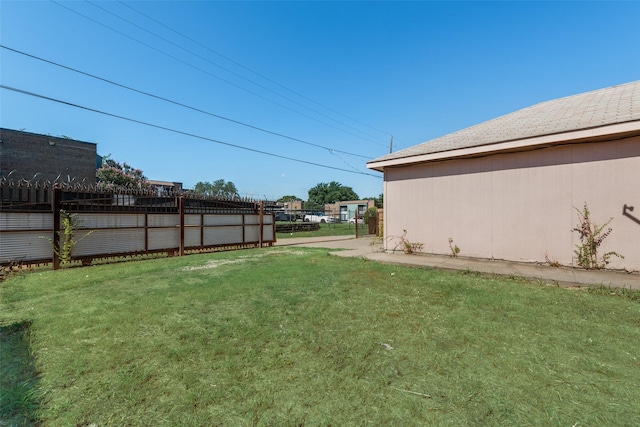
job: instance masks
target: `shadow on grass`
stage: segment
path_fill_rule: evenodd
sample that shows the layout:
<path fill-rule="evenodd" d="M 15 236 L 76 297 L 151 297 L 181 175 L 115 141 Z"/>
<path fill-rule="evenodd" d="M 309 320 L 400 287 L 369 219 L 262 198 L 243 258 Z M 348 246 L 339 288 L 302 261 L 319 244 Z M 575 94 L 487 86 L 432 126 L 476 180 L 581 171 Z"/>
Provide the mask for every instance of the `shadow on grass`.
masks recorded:
<path fill-rule="evenodd" d="M 38 377 L 30 346 L 30 334 L 31 322 L 25 321 L 0 327 L 0 390 L 0 425 L 19 426 L 35 426 L 39 424 L 36 418 L 36 412 L 38 408 Z"/>

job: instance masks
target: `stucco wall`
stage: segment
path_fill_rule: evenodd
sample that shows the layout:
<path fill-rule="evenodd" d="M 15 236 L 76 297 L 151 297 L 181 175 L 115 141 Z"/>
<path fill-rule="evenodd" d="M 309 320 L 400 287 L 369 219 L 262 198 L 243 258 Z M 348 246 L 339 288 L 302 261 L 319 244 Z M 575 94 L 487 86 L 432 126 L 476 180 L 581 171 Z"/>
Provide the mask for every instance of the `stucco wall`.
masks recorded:
<path fill-rule="evenodd" d="M 640 136 L 616 141 L 575 144 L 516 153 L 495 154 L 480 158 L 444 161 L 412 166 L 385 169 L 385 238 L 387 249 L 392 250 L 405 229 L 407 240 L 424 244 L 423 253 L 450 254 L 449 237 L 460 247 L 462 256 L 522 261 L 545 261 L 545 254 L 564 265 L 575 265 L 573 258 L 578 236 L 572 229 L 578 222 L 576 208 L 582 208 L 586 201 L 596 224 L 602 224 L 613 216 L 612 232 L 600 249 L 602 253 L 613 250 L 624 255 L 625 259 L 612 258 L 611 267 L 640 271 L 640 223 L 622 214 L 624 204 L 635 208 L 627 213 L 640 220 Z"/>

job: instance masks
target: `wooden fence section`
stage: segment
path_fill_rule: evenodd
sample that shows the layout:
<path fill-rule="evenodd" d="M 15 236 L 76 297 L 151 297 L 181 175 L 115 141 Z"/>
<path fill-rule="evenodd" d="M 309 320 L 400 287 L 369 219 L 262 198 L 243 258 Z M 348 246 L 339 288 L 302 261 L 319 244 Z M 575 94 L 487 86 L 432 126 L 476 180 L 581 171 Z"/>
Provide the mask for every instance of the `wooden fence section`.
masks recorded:
<path fill-rule="evenodd" d="M 54 269 L 60 266 L 59 251 L 52 248 L 62 248 L 66 237 L 63 218 L 70 214 L 78 224 L 72 235 L 76 243 L 71 254 L 73 259 L 89 263 L 92 259 L 158 253 L 185 255 L 186 252 L 271 246 L 276 240 L 274 216 L 264 212 L 264 203 L 247 200 L 237 200 L 197 198 L 186 195 L 158 195 L 151 192 L 119 191 L 107 191 L 81 187 L 51 188 L 11 184 L 0 182 L 0 264 L 7 265 L 12 263 L 31 264 L 53 262 Z"/>

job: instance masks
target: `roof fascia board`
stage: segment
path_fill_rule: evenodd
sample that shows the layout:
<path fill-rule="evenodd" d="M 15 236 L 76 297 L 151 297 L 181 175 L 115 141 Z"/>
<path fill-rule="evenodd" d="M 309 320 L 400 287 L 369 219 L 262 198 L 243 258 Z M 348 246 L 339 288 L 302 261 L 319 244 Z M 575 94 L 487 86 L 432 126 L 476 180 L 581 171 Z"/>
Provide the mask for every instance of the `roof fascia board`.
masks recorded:
<path fill-rule="evenodd" d="M 531 148 L 547 145 L 557 145 L 561 143 L 573 143 L 596 139 L 602 140 L 604 136 L 614 138 L 618 135 L 640 133 L 640 121 L 629 121 L 631 122 L 620 123 L 599 127 L 536 137 L 458 149 L 381 161 L 372 161 L 367 164 L 367 168 L 383 172 L 386 167 L 400 166 L 467 157 L 477 157 L 496 152 L 522 151 Z"/>

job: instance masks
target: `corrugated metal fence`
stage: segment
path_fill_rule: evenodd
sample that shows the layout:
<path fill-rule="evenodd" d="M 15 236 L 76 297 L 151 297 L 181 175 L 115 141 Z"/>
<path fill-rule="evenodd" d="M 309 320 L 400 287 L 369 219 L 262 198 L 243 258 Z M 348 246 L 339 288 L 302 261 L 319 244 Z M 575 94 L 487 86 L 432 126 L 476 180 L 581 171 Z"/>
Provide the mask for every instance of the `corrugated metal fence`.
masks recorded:
<path fill-rule="evenodd" d="M 272 214 L 265 214 L 263 203 L 245 199 L 226 199 L 198 198 L 183 194 L 163 195 L 148 191 L 110 191 L 78 186 L 57 186 L 53 188 L 45 184 L 13 183 L 0 181 L 0 264 L 7 265 L 12 263 L 31 264 L 53 262 L 55 269 L 60 265 L 59 249 L 65 240 L 64 223 L 61 219 L 66 215 L 73 215 L 77 225 L 72 238 L 77 242 L 72 249 L 72 259 L 90 263 L 92 259 L 146 254 L 162 252 L 182 255 L 186 252 L 271 246 L 276 241 L 275 222 Z"/>

